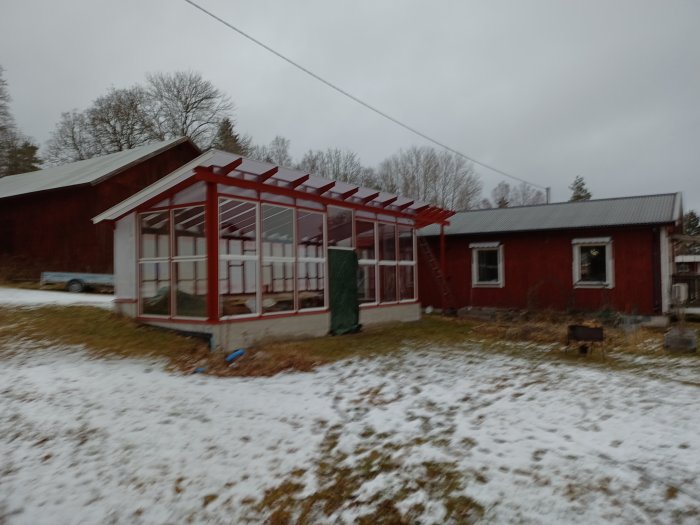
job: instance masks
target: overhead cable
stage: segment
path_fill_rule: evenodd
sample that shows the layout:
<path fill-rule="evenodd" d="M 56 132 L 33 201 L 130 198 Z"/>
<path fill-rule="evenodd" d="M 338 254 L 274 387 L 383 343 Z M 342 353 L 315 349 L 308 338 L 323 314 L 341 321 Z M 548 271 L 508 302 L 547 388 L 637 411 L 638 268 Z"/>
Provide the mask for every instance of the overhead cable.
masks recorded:
<path fill-rule="evenodd" d="M 511 179 L 546 190 L 547 188 L 508 173 L 469 156 L 437 140 L 362 100 L 284 55 L 247 33 L 191 0 L 183 0 L 212 18 L 273 54 L 310 76 L 375 113 L 418 136 L 454 154 L 482 167 Z"/>

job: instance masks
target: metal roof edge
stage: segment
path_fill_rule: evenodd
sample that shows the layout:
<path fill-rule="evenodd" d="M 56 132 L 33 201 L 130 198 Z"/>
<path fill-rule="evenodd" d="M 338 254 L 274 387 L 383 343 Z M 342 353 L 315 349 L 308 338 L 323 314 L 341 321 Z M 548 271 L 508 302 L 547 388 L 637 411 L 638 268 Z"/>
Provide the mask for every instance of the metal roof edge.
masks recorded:
<path fill-rule="evenodd" d="M 593 229 L 627 228 L 631 228 L 675 224 L 675 219 L 653 222 L 619 224 L 597 225 L 571 226 L 545 228 L 535 229 L 511 230 L 501 230 L 485 231 L 444 233 L 445 236 L 460 236 L 491 235 L 514 234 L 553 231 L 580 230 Z M 440 235 L 439 233 L 431 234 L 422 234 L 419 229 L 417 232 L 418 236 L 427 237 L 436 237 Z M 429 225 L 423 228 L 431 226 Z"/>
<path fill-rule="evenodd" d="M 582 201 L 566 201 L 536 204 L 532 205 L 509 206 L 502 208 L 494 207 L 490 208 L 472 209 L 457 211 L 456 214 L 461 214 L 485 212 L 492 212 L 498 210 L 512 210 L 528 208 L 534 208 L 554 206 L 565 205 L 585 205 L 589 203 L 611 201 L 637 199 L 642 198 L 659 197 L 672 196 L 676 197 L 681 192 L 664 192 L 666 193 L 647 194 L 628 196 L 593 199 Z"/>
<path fill-rule="evenodd" d="M 203 161 L 212 157 L 216 150 L 210 149 L 199 155 L 199 156 L 128 198 L 91 219 L 94 225 L 106 220 L 115 220 L 131 211 L 144 202 L 180 182 L 180 177 L 190 172 Z"/>
<path fill-rule="evenodd" d="M 140 163 L 144 162 L 176 146 L 188 142 L 201 154 L 200 148 L 188 137 L 184 136 L 167 141 L 158 149 L 142 156 L 126 164 L 119 167 L 97 179 L 85 184 L 89 184 L 94 186 Z"/>

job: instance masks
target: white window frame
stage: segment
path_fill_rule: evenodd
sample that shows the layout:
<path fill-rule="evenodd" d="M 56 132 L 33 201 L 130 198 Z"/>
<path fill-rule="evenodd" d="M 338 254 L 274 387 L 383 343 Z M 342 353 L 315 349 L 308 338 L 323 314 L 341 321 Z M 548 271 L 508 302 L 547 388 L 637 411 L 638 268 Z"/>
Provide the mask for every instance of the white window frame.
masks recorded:
<path fill-rule="evenodd" d="M 601 288 L 610 289 L 614 288 L 614 267 L 613 242 L 611 237 L 593 237 L 591 238 L 577 238 L 572 240 L 573 260 L 572 266 L 573 284 L 574 288 Z M 605 247 L 606 259 L 606 281 L 581 281 L 581 255 L 580 248 L 584 246 L 586 247 L 599 246 Z"/>
<path fill-rule="evenodd" d="M 360 302 L 360 307 L 371 306 L 375 306 L 379 304 L 379 283 L 378 252 L 379 248 L 378 243 L 378 227 L 376 219 L 371 219 L 363 217 L 358 217 L 355 213 L 355 217 L 353 221 L 353 227 L 354 239 L 357 234 L 357 229 L 354 221 L 360 221 L 373 224 L 374 252 L 374 259 L 358 259 L 358 267 L 369 267 L 374 268 L 375 278 L 375 296 L 373 301 Z M 357 241 L 355 238 L 354 246 L 357 246 Z"/>
<path fill-rule="evenodd" d="M 296 259 L 295 266 L 295 301 L 296 311 L 310 312 L 327 310 L 329 301 L 328 294 L 329 285 L 327 260 L 326 256 L 327 252 L 327 214 L 320 210 L 294 208 L 294 254 Z M 299 212 L 313 213 L 321 215 L 323 232 L 322 255 L 319 257 L 300 257 L 298 254 L 299 241 L 298 234 L 298 216 Z M 323 307 L 315 307 L 301 308 L 300 292 L 299 287 L 299 266 L 304 263 L 314 263 L 321 264 L 323 269 L 324 303 Z"/>
<path fill-rule="evenodd" d="M 471 250 L 471 266 L 472 278 L 471 280 L 472 288 L 502 288 L 505 286 L 504 269 L 504 248 L 502 243 L 498 242 L 481 242 L 477 243 L 470 243 L 469 246 Z M 478 281 L 478 254 L 482 251 L 497 251 L 498 259 L 498 281 Z"/>
<path fill-rule="evenodd" d="M 255 295 L 256 311 L 248 313 L 232 315 L 223 315 L 222 306 L 222 296 L 220 286 L 217 279 L 217 285 L 219 308 L 218 318 L 224 320 L 259 317 L 261 313 L 262 289 L 260 282 L 261 276 L 260 252 L 261 248 L 260 232 L 261 228 L 261 203 L 253 201 L 249 199 L 233 197 L 226 195 L 219 195 L 217 214 L 218 232 L 218 242 L 221 243 L 221 205 L 222 201 L 233 201 L 246 203 L 254 205 L 255 217 L 255 244 L 256 250 L 255 255 L 231 254 L 223 254 L 219 250 L 219 265 L 231 262 L 239 263 L 249 261 L 255 262 L 256 269 L 256 291 Z M 230 279 L 229 274 L 226 279 Z"/>

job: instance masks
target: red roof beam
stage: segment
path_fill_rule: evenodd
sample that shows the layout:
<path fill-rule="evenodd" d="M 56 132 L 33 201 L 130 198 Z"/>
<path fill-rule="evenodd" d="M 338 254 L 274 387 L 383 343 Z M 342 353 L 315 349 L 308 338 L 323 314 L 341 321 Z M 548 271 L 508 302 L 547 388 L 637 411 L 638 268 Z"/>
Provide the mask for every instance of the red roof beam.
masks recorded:
<path fill-rule="evenodd" d="M 379 206 L 385 208 L 395 202 L 399 198 L 398 196 L 394 196 L 384 201 L 376 203 L 378 207 Z"/>
<path fill-rule="evenodd" d="M 239 158 L 224 166 L 213 166 L 215 171 L 220 174 L 227 175 L 231 172 L 236 168 L 242 164 L 244 158 Z"/>
<path fill-rule="evenodd" d="M 341 193 L 338 194 L 340 199 L 342 200 L 346 200 L 350 197 L 358 192 L 360 188 L 356 187 L 352 189 L 345 192 Z"/>
<path fill-rule="evenodd" d="M 303 184 L 309 180 L 310 176 L 311 175 L 307 174 L 294 180 L 289 183 L 292 188 L 295 188 Z"/>
<path fill-rule="evenodd" d="M 377 198 L 380 194 L 380 192 L 376 192 L 364 197 L 360 198 L 360 200 L 363 204 L 367 204 L 371 201 Z"/>
<path fill-rule="evenodd" d="M 327 192 L 334 187 L 336 183 L 334 182 L 330 182 L 326 184 L 317 188 L 316 190 L 316 194 L 320 196 Z"/>
<path fill-rule="evenodd" d="M 415 201 L 409 201 L 396 207 L 400 210 L 401 211 L 402 211 L 410 207 Z"/>
<path fill-rule="evenodd" d="M 260 174 L 254 174 L 258 177 L 258 182 L 265 182 L 277 173 L 278 173 L 279 169 L 278 167 L 274 167 Z"/>

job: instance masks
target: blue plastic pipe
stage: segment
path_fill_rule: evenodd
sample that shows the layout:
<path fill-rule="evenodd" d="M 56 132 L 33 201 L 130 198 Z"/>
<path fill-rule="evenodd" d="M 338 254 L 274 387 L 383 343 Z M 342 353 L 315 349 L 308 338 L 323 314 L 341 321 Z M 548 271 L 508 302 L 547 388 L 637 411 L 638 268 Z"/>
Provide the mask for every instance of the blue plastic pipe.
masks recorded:
<path fill-rule="evenodd" d="M 229 363 L 233 362 L 236 359 L 244 355 L 245 354 L 245 350 L 241 348 L 236 350 L 227 356 L 225 359 L 226 362 Z"/>

